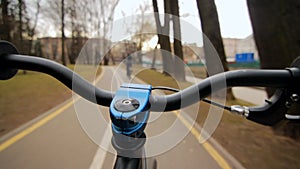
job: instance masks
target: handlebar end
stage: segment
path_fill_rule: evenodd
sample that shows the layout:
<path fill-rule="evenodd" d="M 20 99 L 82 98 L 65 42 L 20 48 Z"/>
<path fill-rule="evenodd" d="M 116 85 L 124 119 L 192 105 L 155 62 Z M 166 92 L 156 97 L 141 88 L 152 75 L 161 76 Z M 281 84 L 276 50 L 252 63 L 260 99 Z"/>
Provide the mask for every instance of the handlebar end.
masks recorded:
<path fill-rule="evenodd" d="M 7 80 L 15 76 L 18 70 L 19 69 L 12 68 L 5 64 L 2 59 L 4 59 L 5 56 L 6 58 L 8 54 L 17 54 L 19 53 L 14 45 L 7 41 L 0 40 L 0 61 L 1 59 L 0 66 L 0 80 Z"/>

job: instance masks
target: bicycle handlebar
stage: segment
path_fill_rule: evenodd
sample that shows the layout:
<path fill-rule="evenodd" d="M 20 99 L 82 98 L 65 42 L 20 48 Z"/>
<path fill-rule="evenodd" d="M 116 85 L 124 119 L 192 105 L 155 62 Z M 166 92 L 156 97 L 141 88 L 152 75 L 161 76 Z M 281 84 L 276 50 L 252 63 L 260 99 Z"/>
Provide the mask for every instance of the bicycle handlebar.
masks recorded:
<path fill-rule="evenodd" d="M 205 79 L 199 83 L 183 90 L 177 93 L 165 96 L 150 96 L 151 111 L 167 111 L 176 110 L 187 106 L 197 102 L 211 94 L 212 84 L 214 91 L 228 87 L 243 86 L 256 86 L 265 87 L 286 88 L 300 84 L 300 69 L 296 68 L 277 70 L 243 70 L 231 71 L 215 75 Z M 48 74 L 60 81 L 72 90 L 84 98 L 94 103 L 105 106 L 109 106 L 115 94 L 98 88 L 93 85 L 68 68 L 53 61 L 41 58 L 21 55 L 13 54 L 5 54 L 0 57 L 0 66 L 11 69 L 23 69 L 41 72 Z M 226 85 L 214 85 L 223 83 L 226 82 Z"/>
<path fill-rule="evenodd" d="M 11 54 L 5 54 L 0 57 L 0 66 L 5 67 L 11 69 L 21 69 L 41 72 L 50 75 L 60 81 L 70 89 L 84 98 L 94 103 L 105 106 L 109 107 L 110 103 L 114 97 L 114 93 L 113 93 L 97 88 L 79 75 L 66 67 L 53 61 L 47 59 L 35 57 L 21 55 Z"/>
<path fill-rule="evenodd" d="M 268 87 L 283 88 L 291 86 L 292 82 L 295 83 L 295 73 L 299 82 L 300 74 L 300 69 L 286 69 L 284 70 L 242 70 L 230 71 L 218 74 L 207 78 L 197 84 L 185 89 L 180 92 L 162 97 L 163 96 L 152 96 L 150 99 L 153 110 L 159 110 L 159 107 L 165 107 L 165 111 L 169 111 L 185 107 L 194 103 L 198 102 L 200 97 L 201 100 L 210 95 L 212 91 L 212 84 L 213 86 L 213 90 L 216 91 L 225 88 L 240 86 L 251 86 Z M 225 80 L 226 85 L 217 85 L 224 83 Z"/>

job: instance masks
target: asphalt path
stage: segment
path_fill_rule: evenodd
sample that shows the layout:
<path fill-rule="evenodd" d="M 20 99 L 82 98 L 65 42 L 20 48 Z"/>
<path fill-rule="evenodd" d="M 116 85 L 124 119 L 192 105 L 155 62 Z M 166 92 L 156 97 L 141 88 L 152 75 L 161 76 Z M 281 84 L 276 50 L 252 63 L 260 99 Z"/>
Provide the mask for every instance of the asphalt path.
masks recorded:
<path fill-rule="evenodd" d="M 112 168 L 115 160 L 115 155 L 113 150 L 111 150 L 110 140 L 111 130 L 109 126 L 109 118 L 108 109 L 103 107 L 92 104 L 79 97 L 75 96 L 74 99 L 70 99 L 42 115 L 1 138 L 0 141 L 0 169 L 67 169 Z M 176 129 L 178 133 L 183 132 L 188 134 L 173 147 L 171 146 L 168 150 L 160 153 L 152 152 L 157 160 L 159 168 L 242 168 L 242 166 L 215 141 L 212 139 L 200 144 L 200 127 L 193 124 L 189 116 L 176 112 L 170 112 L 151 115 L 152 122 L 148 124 L 146 131 L 149 135 L 154 135 L 163 131 L 176 122 L 179 122 Z M 109 90 L 115 91 L 120 84 L 126 82 L 141 83 L 141 81 L 131 80 L 127 78 L 122 70 L 115 74 L 116 67 L 103 67 L 102 75 L 96 81 L 96 86 Z M 171 140 L 160 141 L 156 141 L 156 145 L 160 145 L 163 150 Z M 99 117 L 104 118 L 107 123 L 95 125 L 98 121 Z M 151 143 L 148 144 L 146 149 L 151 155 Z M 100 110 L 102 114 L 92 113 L 95 109 Z M 84 109 L 79 105 L 84 104 Z M 99 148 L 98 144 L 102 145 Z"/>

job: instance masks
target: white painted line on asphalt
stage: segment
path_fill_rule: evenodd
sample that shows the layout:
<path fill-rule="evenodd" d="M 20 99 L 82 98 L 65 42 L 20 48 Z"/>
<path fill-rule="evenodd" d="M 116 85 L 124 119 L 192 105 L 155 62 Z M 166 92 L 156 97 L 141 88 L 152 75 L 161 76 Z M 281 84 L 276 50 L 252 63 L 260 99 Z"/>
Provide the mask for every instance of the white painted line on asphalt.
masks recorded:
<path fill-rule="evenodd" d="M 100 147 L 99 147 L 97 151 L 89 168 L 90 169 L 98 169 L 102 168 L 102 167 L 104 163 L 104 161 L 106 157 L 107 152 Z M 108 148 L 110 143 L 110 139 L 109 139 L 105 137 L 103 137 L 101 141 L 101 144 L 99 145 L 103 145 L 106 148 Z M 109 124 L 106 128 L 104 135 L 104 136 L 108 136 L 111 129 L 110 127 L 111 125 Z"/>
<path fill-rule="evenodd" d="M 214 158 L 221 168 L 231 168 L 230 166 L 224 158 L 219 154 L 217 150 L 214 149 L 212 145 L 207 142 L 205 142 L 203 146 L 213 158 Z M 103 167 L 104 161 L 106 157 L 106 151 L 101 148 L 98 148 L 98 149 L 89 168 L 90 169 L 98 169 Z M 190 125 L 194 123 L 188 123 L 192 120 L 184 113 L 180 113 L 182 114 L 180 116 L 177 112 L 176 115 L 180 117 L 181 121 L 182 121 L 186 122 L 184 124 L 189 126 Z M 110 139 L 103 137 L 100 145 L 104 146 L 107 150 L 110 144 Z M 222 154 L 227 156 L 227 159 L 230 159 L 231 162 L 234 161 L 235 166 L 242 167 L 233 157 L 229 156 L 231 158 L 228 158 L 228 153 L 223 150 Z M 195 139 L 200 139 L 200 133 L 197 131 L 201 131 L 198 127 L 194 128 L 195 126 L 194 125 L 191 132 L 194 133 L 198 133 L 193 135 L 197 138 Z M 117 83 L 124 82 L 124 81 L 123 77 L 118 74 L 114 74 L 114 77 L 117 79 Z M 107 128 L 106 128 L 104 136 L 107 136 L 110 129 L 109 124 Z M 113 68 L 109 66 L 109 71 L 110 69 L 113 73 Z M 138 79 L 139 82 L 144 83 L 142 80 Z M 213 141 L 215 146 L 217 143 Z M 217 147 L 221 147 L 219 144 Z M 217 149 L 220 151 L 220 148 Z"/>
<path fill-rule="evenodd" d="M 89 169 L 98 169 L 103 168 L 104 161 L 106 157 L 107 152 L 104 150 L 109 148 L 110 144 L 110 139 L 112 138 L 103 137 L 100 144 L 99 145 L 103 146 L 104 149 L 103 150 L 100 146 L 97 151 L 98 152 L 96 152 L 92 162 L 90 165 Z M 114 76 L 113 76 L 116 80 L 117 85 L 119 86 L 125 81 L 118 75 L 120 74 L 114 74 Z M 108 136 L 110 135 L 109 133 L 111 130 L 111 121 L 107 126 L 104 133 L 104 136 Z M 114 73 L 114 71 L 112 67 L 107 67 L 101 70 L 104 70 L 103 73 L 109 70 L 113 73 Z"/>

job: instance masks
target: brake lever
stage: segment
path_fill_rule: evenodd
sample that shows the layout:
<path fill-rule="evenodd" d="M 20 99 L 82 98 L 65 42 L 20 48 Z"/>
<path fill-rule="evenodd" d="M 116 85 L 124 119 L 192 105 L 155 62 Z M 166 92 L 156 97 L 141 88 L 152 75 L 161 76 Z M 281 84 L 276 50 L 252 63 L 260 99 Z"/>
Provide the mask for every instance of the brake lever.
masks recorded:
<path fill-rule="evenodd" d="M 274 125 L 280 121 L 284 119 L 293 120 L 300 120 L 300 116 L 297 111 L 300 111 L 300 92 L 299 88 L 300 82 L 300 57 L 298 57 L 292 64 L 290 68 L 287 68 L 290 72 L 293 77 L 294 77 L 293 81 L 287 82 L 291 85 L 287 88 L 283 89 L 277 89 L 274 95 L 270 99 L 266 101 L 265 105 L 257 107 L 233 106 L 231 106 L 231 112 L 241 115 L 245 117 L 249 120 L 265 125 L 269 125 L 270 126 Z"/>
<path fill-rule="evenodd" d="M 265 105 L 261 106 L 251 107 L 236 105 L 231 106 L 231 111 L 232 113 L 240 115 L 247 118 L 247 119 L 264 125 L 268 125 L 271 126 L 277 123 L 281 120 L 285 118 L 285 113 L 287 112 L 288 108 L 285 104 L 287 97 L 286 93 L 284 89 L 277 89 L 275 93 L 271 98 L 271 99 L 266 101 Z"/>
<path fill-rule="evenodd" d="M 283 89 L 278 89 L 270 100 L 266 100 L 266 104 L 262 106 L 256 107 L 251 107 L 241 106 L 237 105 L 231 106 L 231 112 L 245 117 L 249 120 L 265 125 L 271 126 L 274 125 L 280 121 L 284 119 L 290 120 L 293 121 L 300 121 L 300 115 L 293 113 L 298 110 L 299 110 L 300 106 L 299 100 L 293 100 L 292 96 L 297 94 L 293 94 L 291 97 L 287 97 L 290 95 Z"/>
<path fill-rule="evenodd" d="M 247 117 L 246 116 L 247 119 L 264 125 L 268 125 L 270 126 L 274 125 L 280 121 L 285 118 L 285 115 L 289 108 L 286 104 L 288 97 L 287 92 L 283 89 L 277 89 L 275 93 L 265 104 L 265 105 L 257 107 L 249 107 L 249 113 Z"/>

